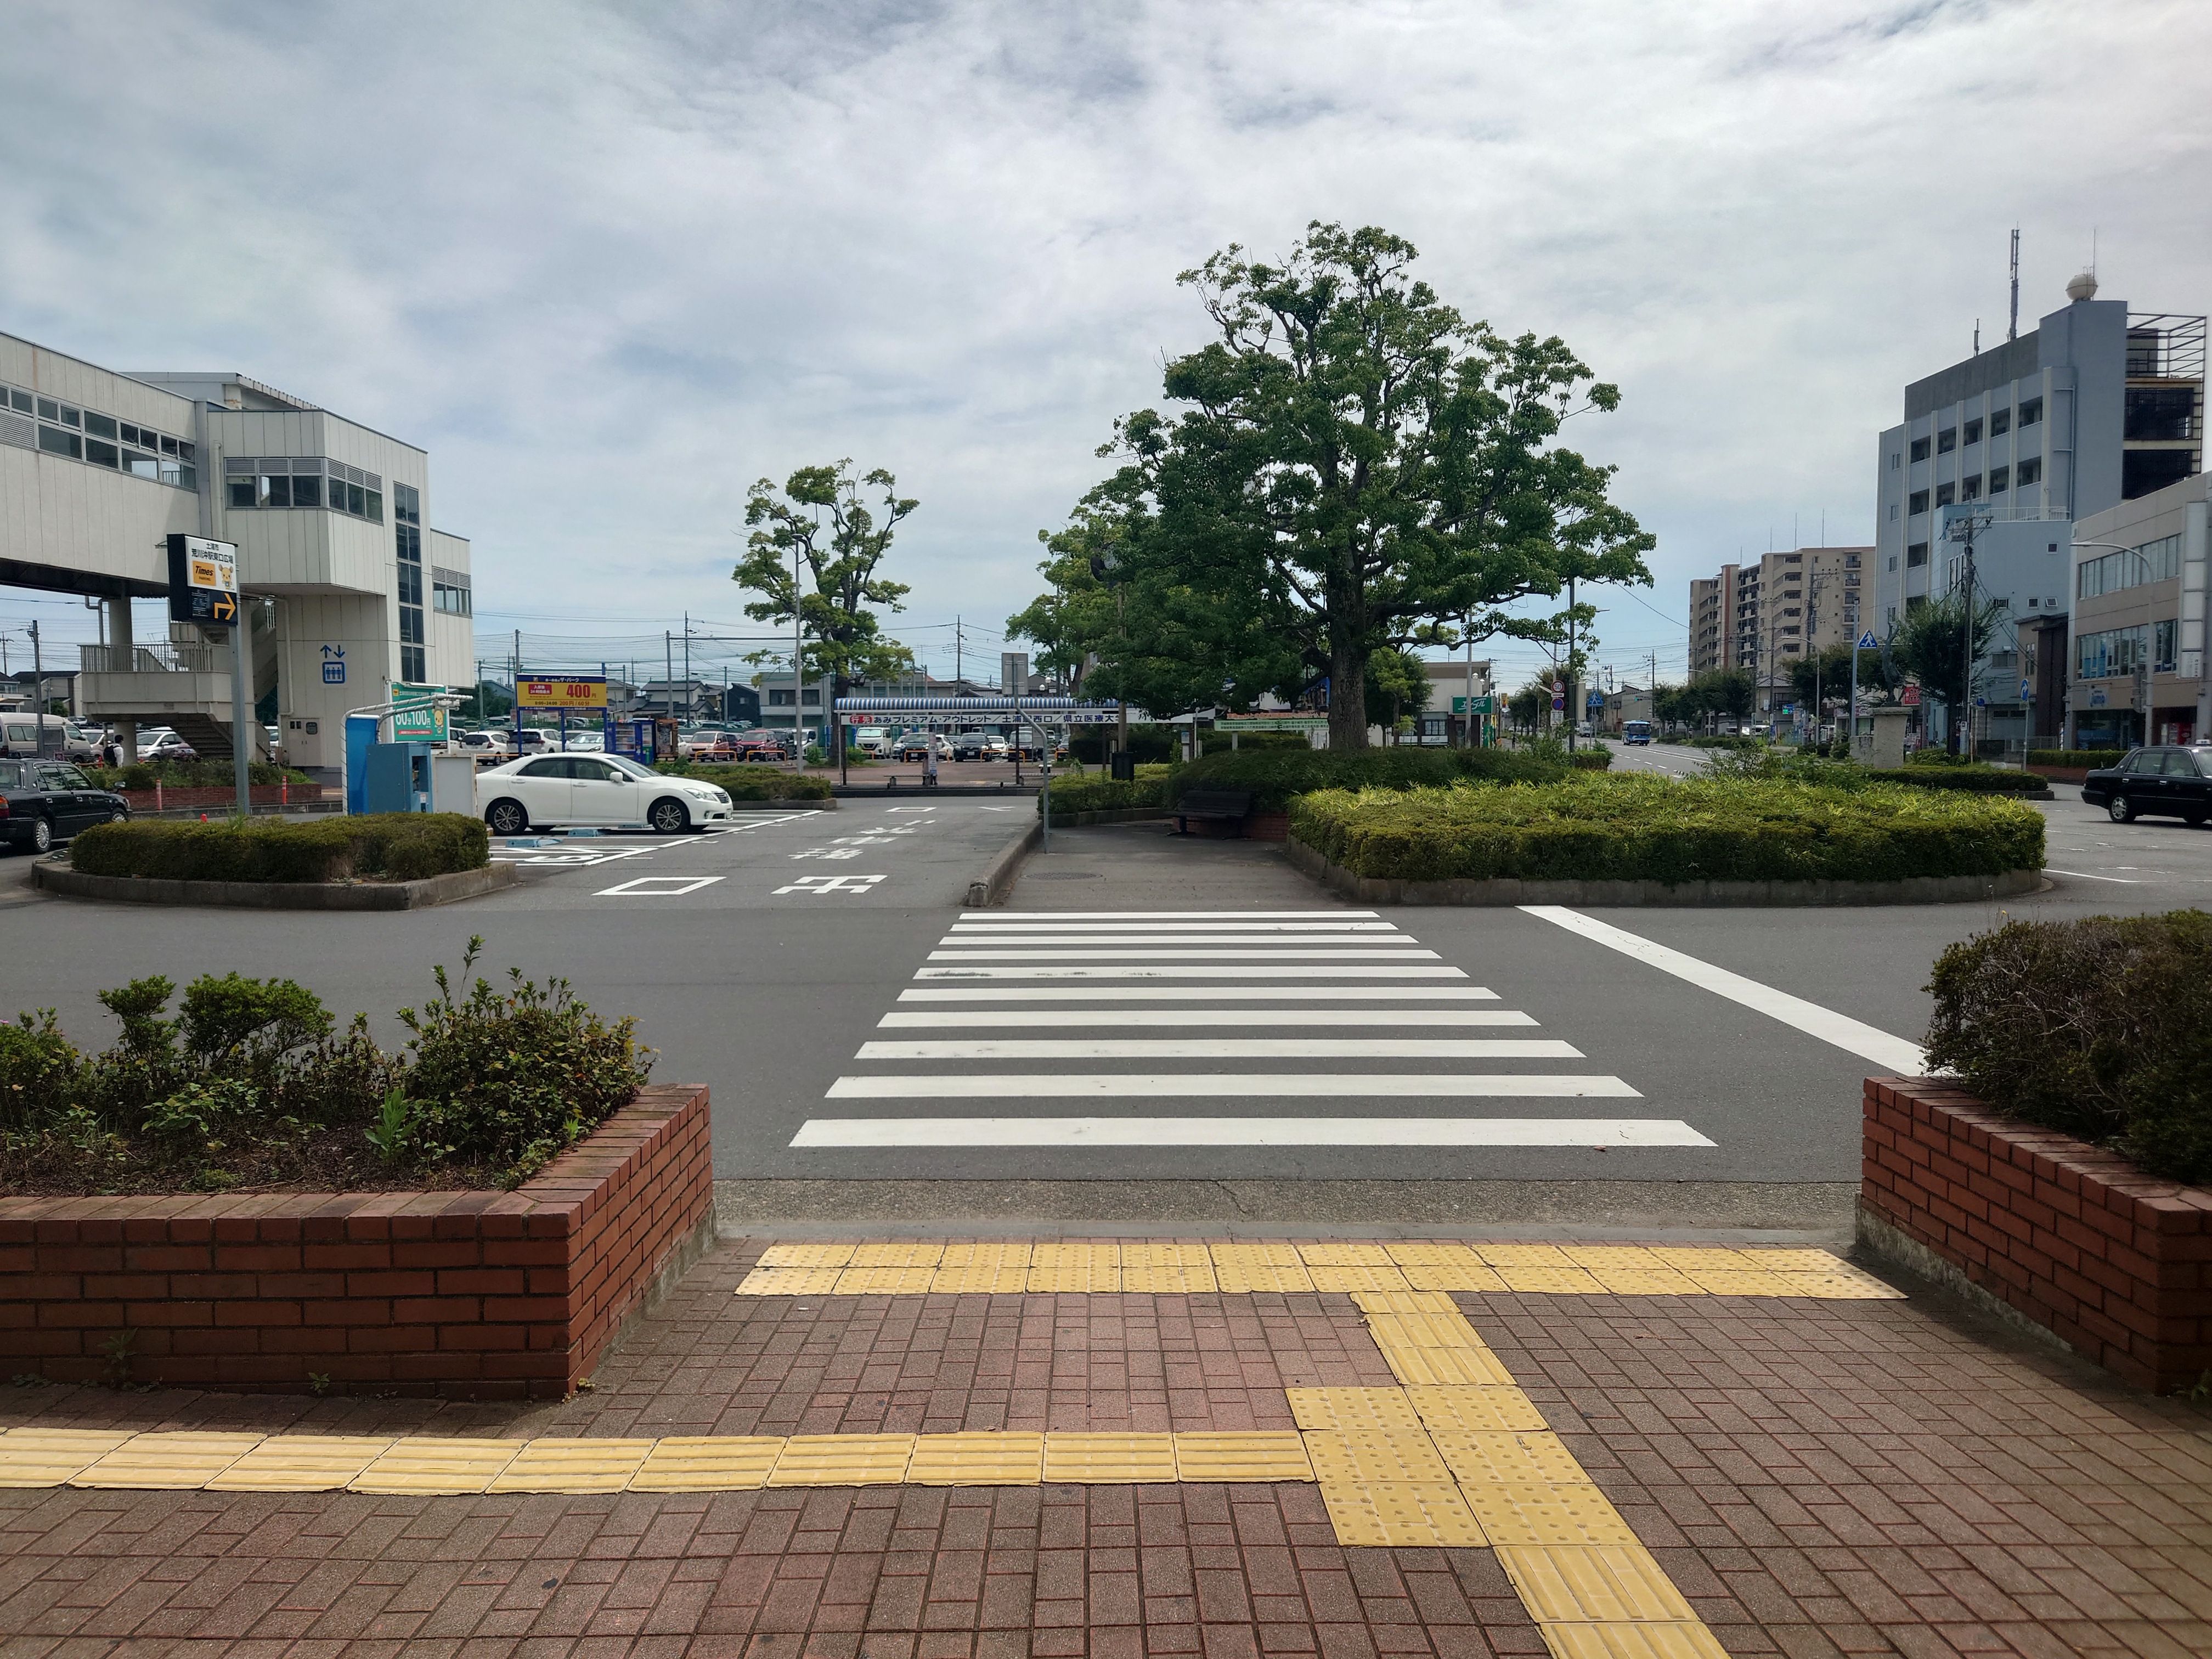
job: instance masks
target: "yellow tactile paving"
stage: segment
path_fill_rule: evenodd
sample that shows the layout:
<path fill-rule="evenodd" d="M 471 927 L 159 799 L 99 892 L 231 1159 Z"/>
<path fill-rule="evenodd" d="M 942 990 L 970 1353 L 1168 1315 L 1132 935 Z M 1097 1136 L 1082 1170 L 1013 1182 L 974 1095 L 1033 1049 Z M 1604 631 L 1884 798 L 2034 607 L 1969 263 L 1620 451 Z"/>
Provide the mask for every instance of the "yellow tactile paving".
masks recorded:
<path fill-rule="evenodd" d="M 930 1288 L 933 1293 L 969 1294 L 1014 1294 L 1026 1291 L 1032 1248 L 1028 1241 L 957 1243 L 947 1245 Z"/>
<path fill-rule="evenodd" d="M 1462 1314 L 1455 1308 L 1367 1313 L 1366 1322 L 1378 1343 L 1441 1349 L 1483 1348 L 1485 1345 Z"/>
<path fill-rule="evenodd" d="M 1409 1386 L 1404 1392 L 1425 1426 L 1434 1431 L 1504 1432 L 1543 1431 L 1547 1425 L 1540 1412 L 1518 1386 L 1504 1385 Z"/>
<path fill-rule="evenodd" d="M 1372 1242 L 1335 1242 L 1311 1243 L 1302 1243 L 1295 1245 L 1297 1258 L 1309 1267 L 1393 1266 L 1395 1261 L 1386 1243 Z"/>
<path fill-rule="evenodd" d="M 984 1431 L 919 1435 L 904 1477 L 905 1484 L 951 1486 L 1036 1485 L 1043 1480 L 1044 1437 L 1041 1432 Z"/>
<path fill-rule="evenodd" d="M 1522 1547 L 1554 1546 L 1639 1546 L 1632 1531 L 1601 1491 L 1592 1485 L 1553 1485 L 1528 1482 L 1509 1485 L 1487 1482 L 1461 1483 L 1462 1492 L 1494 1545 Z"/>
<path fill-rule="evenodd" d="M 1295 1246 L 1286 1243 L 1215 1244 L 1211 1250 L 1218 1288 L 1224 1293 L 1285 1292 L 1310 1291 L 1313 1287 L 1311 1278 Z"/>
<path fill-rule="evenodd" d="M 1493 1386 L 1511 1384 L 1511 1375 L 1486 1348 L 1455 1348 L 1404 1341 L 1391 1327 L 1375 1327 L 1375 1340 L 1395 1376 L 1408 1385 L 1455 1385 Z"/>
<path fill-rule="evenodd" d="M 651 1439 L 578 1438 L 540 1438 L 525 1443 L 514 1458 L 485 1489 L 490 1493 L 519 1492 L 589 1493 L 626 1490 L 654 1447 Z"/>
<path fill-rule="evenodd" d="M 0 1435 L 0 1488 L 44 1488 L 62 1486 L 132 1437 L 128 1431 L 55 1430 L 18 1425 Z"/>
<path fill-rule="evenodd" d="M 1550 1622 L 1538 1626 L 1554 1659 L 1729 1659 L 1725 1650 L 1706 1627 L 1696 1620 L 1605 1623 Z"/>
<path fill-rule="evenodd" d="M 395 1437 L 335 1437 L 302 1434 L 267 1437 L 204 1484 L 210 1491 L 303 1492 L 336 1491 L 345 1488 L 394 1443 Z"/>
<path fill-rule="evenodd" d="M 761 1267 L 751 1270 L 735 1292 L 742 1296 L 788 1296 L 834 1294 L 844 1268 L 831 1266 L 810 1267 Z"/>
<path fill-rule="evenodd" d="M 863 1267 L 934 1267 L 941 1261 L 947 1246 L 944 1241 L 896 1241 L 854 1244 L 846 1266 Z"/>
<path fill-rule="evenodd" d="M 672 1492 L 757 1489 L 763 1486 L 786 1443 L 782 1437 L 678 1437 L 659 1439 L 629 1481 L 629 1491 Z"/>
<path fill-rule="evenodd" d="M 933 1291 L 939 1270 L 933 1265 L 854 1264 L 839 1271 L 834 1295 L 901 1294 L 925 1294 Z"/>
<path fill-rule="evenodd" d="M 1452 1483 L 1452 1473 L 1426 1431 L 1417 1425 L 1409 1429 L 1325 1429 L 1304 1432 L 1305 1450 L 1316 1480 L 1326 1489 L 1335 1485 L 1354 1486 L 1375 1482 Z"/>
<path fill-rule="evenodd" d="M 1739 1265 L 1735 1267 L 1692 1267 L 1683 1270 L 1704 1294 L 1722 1296 L 1772 1297 L 1784 1294 L 1787 1287 L 1778 1274 Z"/>
<path fill-rule="evenodd" d="M 1692 1296 L 1704 1293 L 1694 1281 L 1683 1273 L 1662 1265 L 1646 1268 L 1595 1267 L 1586 1269 L 1605 1294 Z"/>
<path fill-rule="evenodd" d="M 1296 1431 L 1258 1431 L 1243 1433 L 1193 1432 L 1175 1435 L 1178 1480 L 1186 1482 L 1310 1481 L 1314 1479 L 1302 1435 Z"/>
<path fill-rule="evenodd" d="M 1488 1540 L 1457 1488 L 1450 1483 L 1389 1482 L 1349 1486 L 1322 1484 L 1322 1493 L 1339 1542 L 1349 1546 L 1413 1547 L 1480 1547 Z"/>
<path fill-rule="evenodd" d="M 1517 1546 L 1497 1544 L 1498 1557 L 1529 1613 L 1540 1623 L 1606 1623 L 1692 1621 L 1695 1614 L 1648 1551 L 1638 1546 Z"/>
<path fill-rule="evenodd" d="M 1351 1292 L 1354 1303 L 1363 1312 L 1370 1314 L 1419 1313 L 1457 1314 L 1460 1310 L 1449 1294 L 1438 1291 L 1395 1288 L 1386 1290 L 1358 1291 Z"/>
<path fill-rule="evenodd" d="M 1301 1430 L 1352 1429 L 1387 1429 L 1412 1431 L 1423 1427 L 1421 1419 L 1403 1389 L 1338 1388 L 1295 1388 L 1285 1390 L 1295 1421 Z"/>
<path fill-rule="evenodd" d="M 1543 1243 L 1478 1243 L 1473 1247 L 1484 1263 L 1494 1267 L 1571 1267 L 1575 1264 L 1560 1246 Z"/>
<path fill-rule="evenodd" d="M 1402 1269 L 1387 1263 L 1382 1265 L 1353 1264 L 1337 1266 L 1308 1264 L 1307 1270 L 1314 1290 L 1321 1291 L 1354 1292 L 1404 1291 L 1411 1290 Z"/>
<path fill-rule="evenodd" d="M 1210 1250 L 1201 1243 L 1127 1242 L 1120 1247 L 1123 1291 L 1134 1293 L 1188 1294 L 1212 1292 L 1218 1288 Z"/>
<path fill-rule="evenodd" d="M 1591 1273 L 1581 1267 L 1571 1265 L 1499 1266 L 1497 1271 L 1509 1291 L 1525 1293 L 1587 1295 L 1604 1293 L 1604 1287 Z"/>
<path fill-rule="evenodd" d="M 766 1483 L 769 1486 L 836 1486 L 903 1483 L 916 1437 L 907 1435 L 794 1436 L 787 1439 Z"/>
<path fill-rule="evenodd" d="M 1729 1251 L 1746 1266 L 1771 1272 L 1807 1271 L 1816 1272 L 1831 1270 L 1843 1264 L 1827 1251 L 1806 1248 L 1765 1247 L 1740 1247 Z"/>
<path fill-rule="evenodd" d="M 349 1491 L 378 1494 L 471 1494 L 483 1492 L 527 1443 L 520 1440 L 406 1436 L 393 1443 L 349 1485 Z"/>
<path fill-rule="evenodd" d="M 1028 1290 L 1038 1292 L 1080 1293 L 1117 1293 L 1122 1290 L 1120 1246 L 1110 1243 L 1052 1243 L 1036 1245 L 1028 1273 Z"/>
<path fill-rule="evenodd" d="M 854 1243 L 774 1243 L 763 1251 L 756 1265 L 761 1267 L 789 1267 L 797 1268 L 841 1267 L 849 1264 L 858 1246 Z"/>
<path fill-rule="evenodd" d="M 1104 1484 L 1173 1484 L 1177 1479 L 1176 1436 L 1167 1433 L 1115 1434 L 1048 1432 L 1044 1444 L 1043 1478 L 1047 1483 Z"/>
<path fill-rule="evenodd" d="M 263 1441 L 260 1434 L 192 1432 L 161 1432 L 135 1434 L 70 1478 L 69 1485 L 83 1488 L 200 1489 Z"/>
<path fill-rule="evenodd" d="M 1455 1479 L 1462 1483 L 1574 1485 L 1593 1485 L 1574 1456 L 1555 1434 L 1542 1431 L 1511 1432 L 1430 1429 L 1434 1444 Z"/>

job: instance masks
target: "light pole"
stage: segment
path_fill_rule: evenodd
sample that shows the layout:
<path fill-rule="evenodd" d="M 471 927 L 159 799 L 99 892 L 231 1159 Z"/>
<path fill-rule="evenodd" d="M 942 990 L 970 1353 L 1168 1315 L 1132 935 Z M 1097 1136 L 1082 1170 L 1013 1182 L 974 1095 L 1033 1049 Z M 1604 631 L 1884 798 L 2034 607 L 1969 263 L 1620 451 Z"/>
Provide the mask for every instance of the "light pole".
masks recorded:
<path fill-rule="evenodd" d="M 2145 634 L 2136 668 L 2136 708 L 2142 725 L 2138 746 L 2148 746 L 2153 739 L 2151 698 L 2155 627 L 2154 596 L 2148 592 L 2154 580 L 2146 574 L 2141 585 L 2145 587 Z M 2139 568 L 2147 573 L 2149 561 L 2142 549 L 2101 541 L 2072 541 L 2070 549 L 2093 548 L 2133 556 Z M 2078 576 L 2069 579 L 2078 588 Z"/>

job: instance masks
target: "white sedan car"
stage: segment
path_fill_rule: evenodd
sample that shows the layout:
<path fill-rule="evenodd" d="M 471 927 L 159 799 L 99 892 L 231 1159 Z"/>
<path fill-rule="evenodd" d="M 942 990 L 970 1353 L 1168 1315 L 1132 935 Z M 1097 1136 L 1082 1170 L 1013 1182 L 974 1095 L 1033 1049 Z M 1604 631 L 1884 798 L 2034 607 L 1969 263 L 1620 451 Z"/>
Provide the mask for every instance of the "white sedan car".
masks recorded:
<path fill-rule="evenodd" d="M 731 799 L 726 792 L 709 783 L 663 775 L 624 756 L 572 754 L 525 757 L 477 773 L 476 806 L 494 834 L 511 836 L 535 827 L 577 826 L 648 829 L 669 835 L 731 819 Z"/>

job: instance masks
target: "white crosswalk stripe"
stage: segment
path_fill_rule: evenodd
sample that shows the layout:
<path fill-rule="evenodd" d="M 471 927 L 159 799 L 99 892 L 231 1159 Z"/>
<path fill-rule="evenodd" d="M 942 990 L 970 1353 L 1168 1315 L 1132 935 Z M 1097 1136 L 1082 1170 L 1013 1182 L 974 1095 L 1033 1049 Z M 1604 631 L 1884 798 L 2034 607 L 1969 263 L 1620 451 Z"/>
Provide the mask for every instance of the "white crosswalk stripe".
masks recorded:
<path fill-rule="evenodd" d="M 1375 911 L 1110 911 L 963 916 L 948 927 L 876 1030 L 949 1035 L 873 1036 L 861 1042 L 827 1100 L 882 1102 L 891 1115 L 810 1117 L 790 1145 L 825 1152 L 904 1148 L 1063 1149 L 1080 1173 L 1083 1148 L 1216 1147 L 1696 1149 L 1714 1144 L 1686 1122 L 1669 1118 L 1485 1115 L 1467 1103 L 1641 1098 L 1623 1078 L 1558 1066 L 1586 1058 L 1572 1042 L 1545 1036 L 1478 1035 L 1473 1028 L 1528 1030 L 1539 1022 L 1501 999 Z M 929 1103 L 961 1100 L 1035 1103 L 1030 1111 L 958 1117 L 926 1115 Z M 1236 1115 L 1158 1115 L 1158 1103 L 1223 1101 Z M 1054 1111 L 1054 1103 L 1097 1102 L 1081 1116 Z"/>

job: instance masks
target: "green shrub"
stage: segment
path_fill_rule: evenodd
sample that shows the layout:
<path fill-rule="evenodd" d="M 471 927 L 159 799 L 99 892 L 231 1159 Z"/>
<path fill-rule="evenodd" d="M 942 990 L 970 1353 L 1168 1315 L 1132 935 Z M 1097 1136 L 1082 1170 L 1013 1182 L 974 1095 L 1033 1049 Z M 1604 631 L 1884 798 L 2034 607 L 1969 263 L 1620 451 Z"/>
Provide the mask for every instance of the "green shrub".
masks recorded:
<path fill-rule="evenodd" d="M 2076 750 L 2028 750 L 2025 763 L 2030 766 L 2044 766 L 2065 769 L 2104 769 L 2116 766 L 2132 750 L 2114 749 Z"/>
<path fill-rule="evenodd" d="M 460 813 L 395 813 L 333 817 L 306 824 L 231 818 L 210 823 L 144 819 L 91 827 L 76 836 L 70 849 L 73 868 L 88 874 L 183 880 L 319 883 L 369 878 L 408 880 L 483 867 L 489 863 L 489 833 L 482 820 Z"/>
<path fill-rule="evenodd" d="M 1974 765 L 1926 766 L 1910 765 L 1899 769 L 1863 769 L 1867 781 L 1917 787 L 1998 794 L 2040 794 L 2049 788 L 2046 781 L 2036 774 L 1996 768 L 1978 763 Z"/>
<path fill-rule="evenodd" d="M 1164 763 L 1177 760 L 1181 752 L 1177 728 L 1151 723 L 1139 723 L 1128 728 L 1127 748 L 1140 763 Z M 1101 726 L 1076 728 L 1070 732 L 1068 744 L 1069 758 L 1091 764 L 1103 764 L 1118 739 L 1115 727 Z"/>
<path fill-rule="evenodd" d="M 0 1024 L 0 1136 L 27 1133 L 54 1123 L 76 1105 L 81 1091 L 85 1066 L 82 1057 L 58 1027 L 54 1010 L 21 1014 L 15 1024 Z"/>
<path fill-rule="evenodd" d="M 1906 757 L 1905 763 L 1907 767 L 1963 769 L 1984 766 L 1987 763 L 1974 757 L 1956 755 L 1945 749 L 1932 746 L 1920 748 Z"/>
<path fill-rule="evenodd" d="M 1301 797 L 1290 808 L 1292 834 L 1332 861 L 1364 877 L 1408 879 L 1638 879 L 1656 881 L 1813 879 L 1887 880 L 1911 877 L 1995 873 L 2042 866 L 2045 819 L 2031 807 L 2011 802 L 1892 787 L 1829 788 L 1793 781 L 1626 774 L 1536 787 L 1322 792 Z"/>
<path fill-rule="evenodd" d="M 91 766 L 82 769 L 95 787 L 115 790 L 152 791 L 157 781 L 166 787 L 233 787 L 235 775 L 234 763 L 228 758 L 210 758 L 185 763 L 169 761 L 140 762 L 117 768 Z M 306 774 L 267 763 L 251 762 L 248 769 L 249 782 L 253 785 L 274 785 L 288 781 L 298 785 L 311 782 Z"/>
<path fill-rule="evenodd" d="M 1613 761 L 1613 751 L 1608 748 L 1601 746 L 1589 749 L 1579 749 L 1571 751 L 1568 757 L 1569 763 L 1577 770 L 1600 772 L 1609 770 Z"/>
<path fill-rule="evenodd" d="M 832 779 L 785 772 L 774 765 L 762 763 L 702 765 L 686 763 L 665 763 L 657 769 L 665 775 L 680 776 L 708 782 L 724 789 L 734 801 L 757 801 L 831 799 L 833 793 Z"/>
<path fill-rule="evenodd" d="M 1564 757 L 1498 749 L 1456 749 L 1404 745 L 1357 750 L 1252 750 L 1210 754 L 1179 769 L 1174 775 L 1169 798 L 1176 801 L 1193 790 L 1248 791 L 1255 811 L 1282 811 L 1293 797 L 1320 789 L 1373 787 L 1401 789 L 1464 781 L 1549 781 L 1568 775 Z"/>
<path fill-rule="evenodd" d="M 1949 947 L 1937 960 L 1929 988 L 1936 1005 L 1925 1051 L 1930 1070 L 1949 1070 L 1979 1097 L 2011 1116 L 2122 1152 L 2151 1175 L 2199 1185 L 2212 1183 L 2212 917 L 2194 908 L 2159 915 L 2010 924 Z"/>
<path fill-rule="evenodd" d="M 1136 777 L 1133 781 L 1116 781 L 1109 775 L 1075 777 L 1055 775 L 1051 785 L 1050 805 L 1055 817 L 1085 811 L 1163 807 L 1167 804 L 1170 779 L 1174 769 L 1164 764 L 1139 764 Z M 1039 811 L 1042 811 L 1041 790 Z"/>
<path fill-rule="evenodd" d="M 1683 740 L 1692 746 L 1720 750 L 1761 750 L 1770 746 L 1765 739 L 1746 735 L 1729 734 L 1691 736 Z"/>
<path fill-rule="evenodd" d="M 1312 746 L 1305 732 L 1235 732 L 1216 730 L 1200 733 L 1202 755 L 1251 750 L 1286 750 L 1308 751 Z"/>

